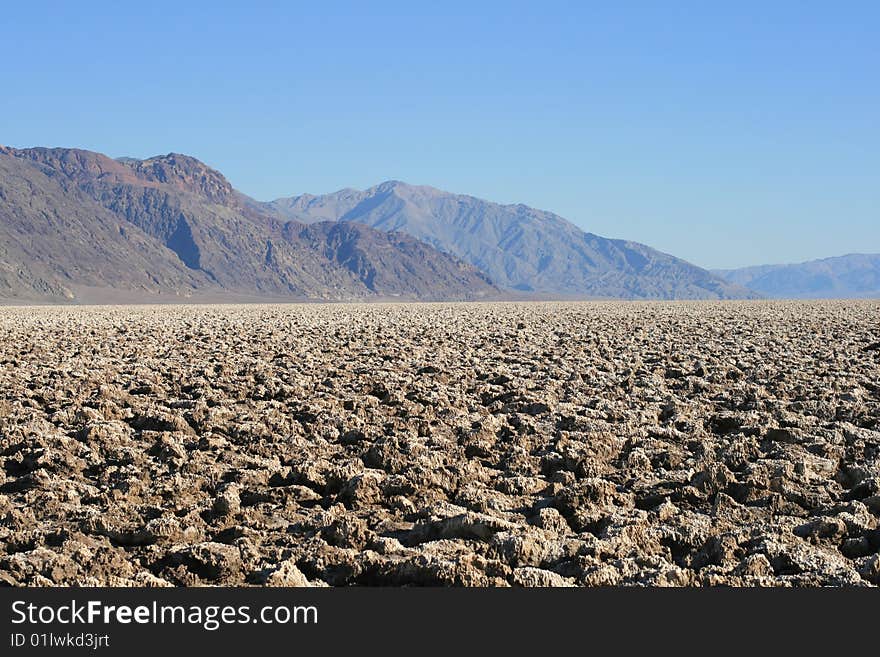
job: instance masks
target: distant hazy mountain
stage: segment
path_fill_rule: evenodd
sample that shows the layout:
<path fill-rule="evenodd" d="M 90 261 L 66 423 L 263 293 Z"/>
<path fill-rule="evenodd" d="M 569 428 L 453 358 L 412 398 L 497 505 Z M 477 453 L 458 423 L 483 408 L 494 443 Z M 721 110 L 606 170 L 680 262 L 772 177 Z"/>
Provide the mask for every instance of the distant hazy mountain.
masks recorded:
<path fill-rule="evenodd" d="M 384 231 L 402 231 L 465 260 L 488 274 L 499 285 L 516 290 L 556 296 L 589 297 L 694 299 L 755 298 L 757 294 L 685 261 L 635 242 L 610 239 L 584 232 L 558 215 L 520 205 L 503 205 L 427 187 L 389 181 L 363 191 L 348 189 L 321 196 L 305 195 L 277 200 L 266 205 L 278 218 L 309 223 L 326 221 L 359 222 Z"/>
<path fill-rule="evenodd" d="M 733 283 L 745 286 L 763 295 L 773 298 L 880 298 L 880 254 L 850 254 L 838 257 L 834 257 L 794 264 L 768 265 L 729 270 L 716 270 L 715 273 Z"/>
<path fill-rule="evenodd" d="M 337 222 L 311 225 L 279 219 L 256 202 L 236 192 L 221 174 L 191 157 L 175 154 L 140 160 L 125 158 L 117 161 L 97 153 L 72 149 L 13 149 L 0 147 L 0 298 L 28 300 L 125 300 L 198 298 L 349 299 L 390 298 L 421 299 L 482 299 L 500 294 L 483 272 L 406 234 L 381 232 L 362 225 L 340 226 Z"/>

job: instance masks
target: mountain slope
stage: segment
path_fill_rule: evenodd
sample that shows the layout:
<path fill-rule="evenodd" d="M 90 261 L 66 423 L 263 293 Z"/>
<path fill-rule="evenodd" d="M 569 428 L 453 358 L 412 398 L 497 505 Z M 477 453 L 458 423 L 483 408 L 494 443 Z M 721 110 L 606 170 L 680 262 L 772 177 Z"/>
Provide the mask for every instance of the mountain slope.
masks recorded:
<path fill-rule="evenodd" d="M 770 298 L 859 298 L 880 297 L 880 254 L 850 254 L 842 256 L 810 261 L 794 264 L 768 265 L 729 270 L 715 270 L 716 274 L 733 283 L 745 286 Z"/>
<path fill-rule="evenodd" d="M 72 300 L 90 288 L 121 288 L 136 292 L 187 297 L 195 290 L 211 284 L 203 274 L 188 269 L 171 250 L 163 247 L 135 226 L 126 223 L 96 203 L 84 193 L 36 162 L 27 162 L 0 149 L 0 297 L 14 299 Z"/>
<path fill-rule="evenodd" d="M 502 205 L 467 196 L 448 193 L 429 187 L 408 185 L 398 181 L 389 181 L 363 191 L 348 189 L 322 196 L 305 195 L 274 201 L 265 205 L 276 217 L 304 222 L 329 221 L 360 222 L 381 230 L 404 232 L 469 262 L 484 271 L 499 285 L 517 290 L 563 296 L 634 298 L 752 298 L 758 295 L 694 265 L 635 242 L 608 239 L 584 232 L 559 216 L 522 205 Z"/>
<path fill-rule="evenodd" d="M 412 290 L 421 299 L 440 298 L 435 294 L 435 289 L 454 289 L 491 288 L 491 280 L 465 261 L 436 258 L 436 249 L 404 233 L 384 233 L 356 223 L 320 222 L 300 229 L 297 221 L 285 224 L 285 231 L 299 230 L 298 239 L 303 240 L 323 252 L 325 257 L 352 272 L 370 289 L 384 296 L 401 296 Z"/>
<path fill-rule="evenodd" d="M 482 272 L 452 256 L 366 226 L 340 234 L 333 225 L 322 228 L 279 219 L 233 189 L 221 174 L 189 156 L 174 154 L 143 160 L 113 160 L 100 154 L 81 150 L 37 148 L 1 151 L 0 190 L 10 190 L 0 201 L 0 219 L 5 233 L 0 260 L 0 296 L 82 300 L 81 290 L 106 288 L 167 295 L 233 294 L 253 297 L 339 300 L 390 297 L 433 300 L 479 299 L 499 294 Z"/>

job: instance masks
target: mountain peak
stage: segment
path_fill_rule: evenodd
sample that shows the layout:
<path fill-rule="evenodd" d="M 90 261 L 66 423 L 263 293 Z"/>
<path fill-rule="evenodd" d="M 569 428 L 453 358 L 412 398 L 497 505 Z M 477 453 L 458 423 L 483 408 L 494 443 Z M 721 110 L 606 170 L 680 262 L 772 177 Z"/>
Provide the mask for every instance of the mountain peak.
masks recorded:
<path fill-rule="evenodd" d="M 374 190 L 381 193 L 391 192 L 397 190 L 404 190 L 412 188 L 413 186 L 399 180 L 393 179 L 379 183 L 366 191 Z"/>
<path fill-rule="evenodd" d="M 176 153 L 156 156 L 143 160 L 127 157 L 113 159 L 100 153 L 74 148 L 53 148 L 37 147 L 25 149 L 9 149 L 9 154 L 31 160 L 51 169 L 79 183 L 92 183 L 97 180 L 107 183 L 112 183 L 150 186 L 167 185 L 177 190 L 197 194 L 215 203 L 230 204 L 236 202 L 236 195 L 232 186 L 222 174 L 192 156 Z"/>
<path fill-rule="evenodd" d="M 222 203 L 230 202 L 234 197 L 233 187 L 222 174 L 194 157 L 177 153 L 170 153 L 166 155 L 155 156 L 144 160 L 128 161 L 127 164 L 149 180 L 169 184 L 185 191 L 194 192 L 206 197 L 213 202 Z"/>
<path fill-rule="evenodd" d="M 443 196 L 457 196 L 441 190 L 432 186 L 411 184 L 400 180 L 393 179 L 381 183 L 364 191 L 366 195 L 383 194 L 393 194 L 402 198 L 420 197 L 423 198 L 437 198 Z"/>

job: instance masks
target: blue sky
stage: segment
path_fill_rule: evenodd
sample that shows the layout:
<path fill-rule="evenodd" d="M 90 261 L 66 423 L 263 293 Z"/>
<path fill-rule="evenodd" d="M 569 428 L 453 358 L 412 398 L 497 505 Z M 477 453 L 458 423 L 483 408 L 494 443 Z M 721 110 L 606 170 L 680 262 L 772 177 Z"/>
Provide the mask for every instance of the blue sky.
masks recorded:
<path fill-rule="evenodd" d="M 80 147 L 117 156 L 145 157 L 171 151 L 191 154 L 222 170 L 236 187 L 261 200 L 307 192 L 320 193 L 396 179 L 554 211 L 597 234 L 636 240 L 711 268 L 796 261 L 853 252 L 880 252 L 880 3 L 874 2 L 463 2 L 198 3 L 15 2 L 3 7 L 0 47 L 0 143 L 18 147 L 39 145 Z"/>

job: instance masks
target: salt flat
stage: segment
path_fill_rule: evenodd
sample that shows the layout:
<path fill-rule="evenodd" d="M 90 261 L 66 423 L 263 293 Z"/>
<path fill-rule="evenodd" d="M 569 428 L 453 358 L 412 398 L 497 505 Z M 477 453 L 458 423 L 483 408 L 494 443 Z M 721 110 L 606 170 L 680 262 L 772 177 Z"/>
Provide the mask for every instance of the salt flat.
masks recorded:
<path fill-rule="evenodd" d="M 448 304 L 38 307 L 0 308 L 0 581 L 20 585 L 307 585 L 859 585 L 880 583 L 880 301 L 825 302 L 515 303 Z"/>

